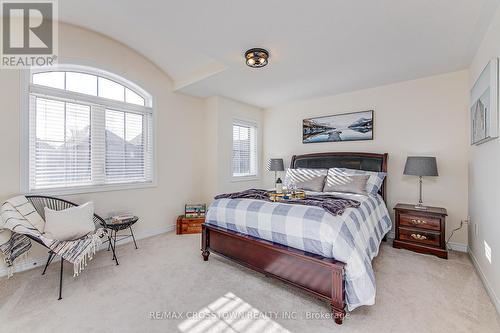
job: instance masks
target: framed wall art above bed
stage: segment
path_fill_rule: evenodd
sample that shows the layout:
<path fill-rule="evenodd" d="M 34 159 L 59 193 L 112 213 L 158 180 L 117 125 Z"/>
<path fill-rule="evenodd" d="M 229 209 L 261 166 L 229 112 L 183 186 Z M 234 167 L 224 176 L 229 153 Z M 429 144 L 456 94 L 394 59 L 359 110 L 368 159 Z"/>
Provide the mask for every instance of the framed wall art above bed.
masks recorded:
<path fill-rule="evenodd" d="M 303 143 L 333 142 L 350 141 L 373 140 L 373 126 L 374 110 L 357 112 L 303 119 Z"/>

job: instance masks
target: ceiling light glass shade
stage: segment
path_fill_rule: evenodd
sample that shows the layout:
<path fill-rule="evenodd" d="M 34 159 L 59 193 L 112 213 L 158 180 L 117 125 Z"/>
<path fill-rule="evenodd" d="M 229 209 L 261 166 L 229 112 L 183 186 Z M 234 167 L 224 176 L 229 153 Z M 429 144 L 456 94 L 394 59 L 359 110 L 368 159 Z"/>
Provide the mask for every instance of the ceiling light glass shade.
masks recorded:
<path fill-rule="evenodd" d="M 254 68 L 258 68 L 266 66 L 268 63 L 269 54 L 267 50 L 259 48 L 255 48 L 247 51 L 245 53 L 246 64 L 250 67 Z"/>

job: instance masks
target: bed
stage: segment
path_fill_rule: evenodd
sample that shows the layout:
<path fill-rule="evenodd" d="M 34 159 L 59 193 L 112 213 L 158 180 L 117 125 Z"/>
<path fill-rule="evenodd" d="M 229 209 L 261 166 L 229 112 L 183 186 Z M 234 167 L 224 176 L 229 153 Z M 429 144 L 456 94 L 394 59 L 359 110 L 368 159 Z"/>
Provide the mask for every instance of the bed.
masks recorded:
<path fill-rule="evenodd" d="M 206 220 L 202 227 L 202 256 L 206 262 L 211 251 L 266 275 L 273 277 L 302 289 L 330 303 L 334 320 L 338 324 L 342 323 L 347 309 L 351 310 L 357 306 L 374 304 L 375 286 L 371 261 L 378 253 L 380 242 L 391 228 L 391 223 L 385 203 L 386 197 L 386 182 L 385 178 L 378 194 L 365 198 L 360 198 L 361 208 L 348 208 L 343 219 L 329 215 L 322 208 L 294 205 L 279 206 L 279 204 L 261 201 L 257 203 L 247 199 L 225 199 L 214 202 L 208 212 Z M 312 168 L 323 169 L 335 167 L 381 172 L 387 172 L 387 154 L 337 152 L 300 155 L 292 156 L 291 168 Z M 262 225 L 272 217 L 266 217 L 265 210 L 279 211 L 286 208 L 287 211 L 298 210 L 301 218 L 290 221 L 293 217 L 283 216 L 284 222 L 304 232 L 314 232 L 314 227 L 309 226 L 319 220 L 321 231 L 322 242 L 300 241 L 294 242 L 294 238 L 289 236 L 286 242 L 266 235 Z M 361 228 L 368 237 L 361 247 L 357 236 L 344 238 L 345 230 Z M 344 240 L 355 239 L 356 243 L 349 246 Z M 253 224 L 261 225 L 254 229 L 247 226 Z M 356 288 L 356 284 L 364 288 Z"/>

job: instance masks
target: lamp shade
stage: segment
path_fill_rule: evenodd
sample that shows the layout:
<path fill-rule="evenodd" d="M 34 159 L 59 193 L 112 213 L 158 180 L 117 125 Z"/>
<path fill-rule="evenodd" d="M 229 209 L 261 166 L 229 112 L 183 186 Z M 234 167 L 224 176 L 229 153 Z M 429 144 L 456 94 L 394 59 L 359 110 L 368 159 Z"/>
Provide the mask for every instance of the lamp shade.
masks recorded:
<path fill-rule="evenodd" d="M 269 171 L 284 171 L 284 164 L 283 159 L 270 159 L 269 164 Z"/>
<path fill-rule="evenodd" d="M 437 163 L 435 157 L 413 156 L 408 156 L 406 162 L 403 174 L 405 175 L 422 176 L 438 176 Z"/>

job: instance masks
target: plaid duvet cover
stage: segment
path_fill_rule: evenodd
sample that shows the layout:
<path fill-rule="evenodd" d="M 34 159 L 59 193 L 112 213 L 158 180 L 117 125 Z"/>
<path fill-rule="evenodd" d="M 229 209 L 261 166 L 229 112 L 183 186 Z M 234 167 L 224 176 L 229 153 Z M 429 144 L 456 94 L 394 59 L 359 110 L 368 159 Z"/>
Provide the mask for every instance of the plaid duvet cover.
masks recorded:
<path fill-rule="evenodd" d="M 359 201 L 361 204 L 359 208 L 349 208 L 340 216 L 334 216 L 319 207 L 278 203 L 252 199 L 218 199 L 211 204 L 207 212 L 206 223 L 291 247 L 341 261 L 345 263 L 346 301 L 349 312 L 362 305 L 373 305 L 375 301 L 376 288 L 374 272 L 372 266 L 372 260 L 378 253 L 381 240 L 392 228 L 392 224 L 386 205 L 379 194 L 366 196 L 354 194 L 334 193 L 339 196 Z"/>

